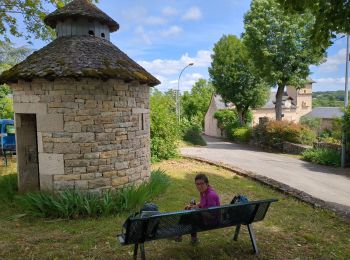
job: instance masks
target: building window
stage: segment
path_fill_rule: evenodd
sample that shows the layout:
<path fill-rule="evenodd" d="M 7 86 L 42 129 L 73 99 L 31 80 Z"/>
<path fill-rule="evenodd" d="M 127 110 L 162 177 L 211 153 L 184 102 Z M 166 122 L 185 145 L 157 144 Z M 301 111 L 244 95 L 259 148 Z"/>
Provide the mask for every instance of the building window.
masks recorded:
<path fill-rule="evenodd" d="M 139 117 L 139 129 L 143 131 L 144 129 L 145 131 L 145 124 L 146 126 L 145 121 L 145 114 L 143 113 L 141 113 Z"/>
<path fill-rule="evenodd" d="M 105 38 L 105 34 L 103 33 L 101 33 L 101 37 L 104 38 Z"/>
<path fill-rule="evenodd" d="M 89 30 L 89 34 L 90 36 L 94 36 L 95 35 L 93 30 Z"/>

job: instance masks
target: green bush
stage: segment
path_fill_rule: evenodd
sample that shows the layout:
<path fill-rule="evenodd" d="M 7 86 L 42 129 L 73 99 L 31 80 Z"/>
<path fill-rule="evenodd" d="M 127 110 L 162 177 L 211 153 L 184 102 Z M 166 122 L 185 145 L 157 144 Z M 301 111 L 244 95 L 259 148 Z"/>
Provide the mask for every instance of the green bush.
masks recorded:
<path fill-rule="evenodd" d="M 220 109 L 214 113 L 214 118 L 217 119 L 218 125 L 219 128 L 225 132 L 228 138 L 232 138 L 231 134 L 233 129 L 240 127 L 239 126 L 239 119 L 238 115 L 236 111 L 231 109 Z"/>
<path fill-rule="evenodd" d="M 300 124 L 306 126 L 312 130 L 313 130 L 317 133 L 319 133 L 321 126 L 321 119 L 319 118 L 315 118 L 303 116 L 303 117 L 300 118 Z"/>
<path fill-rule="evenodd" d="M 102 192 L 102 194 L 96 193 L 73 190 L 66 190 L 56 194 L 41 192 L 28 193 L 22 196 L 18 196 L 18 201 L 28 215 L 49 218 L 57 218 L 72 219 L 86 217 L 95 217 L 113 215 L 125 212 L 136 211 L 146 202 L 151 200 L 166 190 L 170 183 L 169 177 L 161 170 L 152 171 L 151 176 L 149 181 L 144 183 L 139 186 L 131 186 L 119 190 Z"/>
<path fill-rule="evenodd" d="M 302 125 L 293 122 L 285 121 L 270 121 L 266 123 L 259 125 L 254 128 L 254 137 L 257 142 L 264 146 L 272 148 L 281 149 L 285 141 L 293 143 L 304 144 L 311 145 L 316 139 L 316 135 L 313 131 L 306 127 Z"/>
<path fill-rule="evenodd" d="M 184 119 L 181 124 L 182 134 L 182 136 L 183 140 L 192 144 L 195 145 L 205 146 L 207 144 L 206 143 L 202 136 L 201 137 L 202 129 L 201 122 L 199 121 L 191 121 L 191 122 L 186 119 Z"/>
<path fill-rule="evenodd" d="M 240 141 L 238 142 L 246 143 L 250 141 L 252 133 L 251 128 L 245 127 L 240 127 L 242 128 L 237 128 L 232 131 L 232 136 L 235 141 Z"/>
<path fill-rule="evenodd" d="M 155 91 L 151 97 L 150 101 L 151 107 L 151 130 L 151 157 L 153 162 L 158 161 L 165 159 L 166 160 L 178 156 L 177 142 L 180 138 L 180 133 L 176 115 L 175 110 L 175 104 L 174 100 L 171 95 L 165 94 L 158 91 Z"/>
<path fill-rule="evenodd" d="M 335 151 L 331 149 L 321 148 L 314 148 L 312 149 L 308 149 L 302 153 L 302 159 L 311 162 L 319 164 L 331 166 L 335 166 L 339 167 L 341 164 L 341 156 L 340 152 Z"/>

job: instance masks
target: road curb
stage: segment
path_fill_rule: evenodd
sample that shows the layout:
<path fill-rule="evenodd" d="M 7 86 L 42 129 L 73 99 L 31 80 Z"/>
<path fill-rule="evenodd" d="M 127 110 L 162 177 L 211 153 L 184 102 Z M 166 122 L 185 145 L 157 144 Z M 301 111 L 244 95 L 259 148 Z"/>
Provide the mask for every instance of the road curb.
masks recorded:
<path fill-rule="evenodd" d="M 253 180 L 269 186 L 281 192 L 292 196 L 317 208 L 321 208 L 330 210 L 334 212 L 348 222 L 350 222 L 350 207 L 332 202 L 328 202 L 317 198 L 309 194 L 272 179 L 255 173 L 254 172 L 245 170 L 238 167 L 233 166 L 220 162 L 213 161 L 194 156 L 182 155 L 183 158 L 191 159 L 194 160 L 212 165 L 221 167 L 225 169 L 233 172 L 241 176 L 249 178 Z"/>

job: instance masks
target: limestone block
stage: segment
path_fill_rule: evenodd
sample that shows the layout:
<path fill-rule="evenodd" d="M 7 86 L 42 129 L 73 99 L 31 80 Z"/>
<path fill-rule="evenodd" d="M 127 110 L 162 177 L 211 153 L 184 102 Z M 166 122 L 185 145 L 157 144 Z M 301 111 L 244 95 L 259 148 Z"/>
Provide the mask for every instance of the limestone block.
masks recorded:
<path fill-rule="evenodd" d="M 74 160 L 81 159 L 83 158 L 83 154 L 64 154 L 64 160 Z"/>
<path fill-rule="evenodd" d="M 75 184 L 75 189 L 80 190 L 84 190 L 88 189 L 88 181 L 86 180 L 78 180 L 74 182 Z"/>
<path fill-rule="evenodd" d="M 81 160 L 65 160 L 65 166 L 68 167 L 86 167 L 90 165 L 88 164 L 90 164 L 88 160 L 84 160 L 80 159 Z"/>
<path fill-rule="evenodd" d="M 65 181 L 80 180 L 80 175 L 78 174 L 69 174 L 65 175 L 55 175 L 54 177 L 54 181 Z"/>
<path fill-rule="evenodd" d="M 81 124 L 78 122 L 73 122 L 69 121 L 71 122 L 65 122 L 64 127 L 64 131 L 72 133 L 80 133 L 81 131 Z"/>
<path fill-rule="evenodd" d="M 79 174 L 86 173 L 86 167 L 73 167 L 73 173 Z"/>
<path fill-rule="evenodd" d="M 93 133 L 74 133 L 72 139 L 73 143 L 83 143 L 94 142 L 95 140 L 95 134 Z"/>
<path fill-rule="evenodd" d="M 80 152 L 80 148 L 79 144 L 75 144 L 61 143 L 55 143 L 53 147 L 53 153 L 60 154 L 79 154 Z"/>
<path fill-rule="evenodd" d="M 103 173 L 106 172 L 114 170 L 114 165 L 100 165 L 99 168 L 99 172 Z"/>
<path fill-rule="evenodd" d="M 73 181 L 55 181 L 54 184 L 54 190 L 58 191 L 63 190 L 70 189 L 74 189 L 74 186 L 75 182 Z"/>
<path fill-rule="evenodd" d="M 43 114 L 47 114 L 47 105 L 44 103 L 14 103 L 13 105 L 15 114 L 16 113 L 31 114 L 35 114 L 39 115 Z"/>
<path fill-rule="evenodd" d="M 116 177 L 118 176 L 118 172 L 116 171 L 108 171 L 110 172 L 105 172 L 103 173 L 103 177 L 107 178 Z"/>
<path fill-rule="evenodd" d="M 46 153 L 52 153 L 53 151 L 53 143 L 43 143 L 43 152 Z"/>
<path fill-rule="evenodd" d="M 64 163 L 63 156 L 64 155 L 60 154 L 39 153 L 39 171 L 40 177 L 43 175 L 51 175 L 49 176 L 56 175 L 63 175 L 64 173 Z"/>
<path fill-rule="evenodd" d="M 91 180 L 95 179 L 95 173 L 89 173 L 85 174 L 81 174 L 81 180 Z"/>
<path fill-rule="evenodd" d="M 93 189 L 103 187 L 112 185 L 111 184 L 111 179 L 107 178 L 98 178 L 100 179 L 90 180 L 88 181 L 88 185 L 89 189 Z"/>
<path fill-rule="evenodd" d="M 117 157 L 118 155 L 118 151 L 108 151 L 100 153 L 100 158 L 103 159 L 114 157 Z"/>
<path fill-rule="evenodd" d="M 117 187 L 125 184 L 129 182 L 129 179 L 126 175 L 125 177 L 121 177 L 113 178 L 112 181 L 112 185 L 113 187 Z"/>
<path fill-rule="evenodd" d="M 59 131 L 63 131 L 63 115 L 57 114 L 56 115 L 52 114 L 47 114 L 49 115 L 37 115 L 37 130 L 39 131 L 48 132 Z"/>
<path fill-rule="evenodd" d="M 96 135 L 96 141 L 113 141 L 115 138 L 115 134 L 113 133 L 99 133 L 97 134 Z"/>
<path fill-rule="evenodd" d="M 115 164 L 115 168 L 116 170 L 120 170 L 127 169 L 129 166 L 129 162 L 116 162 Z"/>
<path fill-rule="evenodd" d="M 85 153 L 84 155 L 84 159 L 99 159 L 99 153 L 97 152 L 95 153 Z"/>
<path fill-rule="evenodd" d="M 90 166 L 88 167 L 87 168 L 87 172 L 90 173 L 94 173 L 98 171 L 98 166 Z"/>
<path fill-rule="evenodd" d="M 53 191 L 53 176 L 47 175 L 41 175 L 40 178 L 40 190 L 43 191 Z"/>

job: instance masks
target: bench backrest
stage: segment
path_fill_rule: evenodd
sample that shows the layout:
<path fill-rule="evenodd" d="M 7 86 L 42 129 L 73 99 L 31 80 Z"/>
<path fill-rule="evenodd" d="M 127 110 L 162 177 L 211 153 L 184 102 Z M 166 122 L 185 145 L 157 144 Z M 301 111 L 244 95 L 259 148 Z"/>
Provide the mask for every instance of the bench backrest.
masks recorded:
<path fill-rule="evenodd" d="M 233 204 L 205 209 L 191 210 L 160 214 L 146 217 L 136 217 L 128 220 L 123 238 L 125 245 L 129 244 L 142 243 L 147 241 L 171 237 L 198 232 L 242 224 L 246 225 L 263 220 L 271 203 L 277 201 L 276 199 L 271 199 L 269 200 L 255 201 L 244 203 Z"/>

